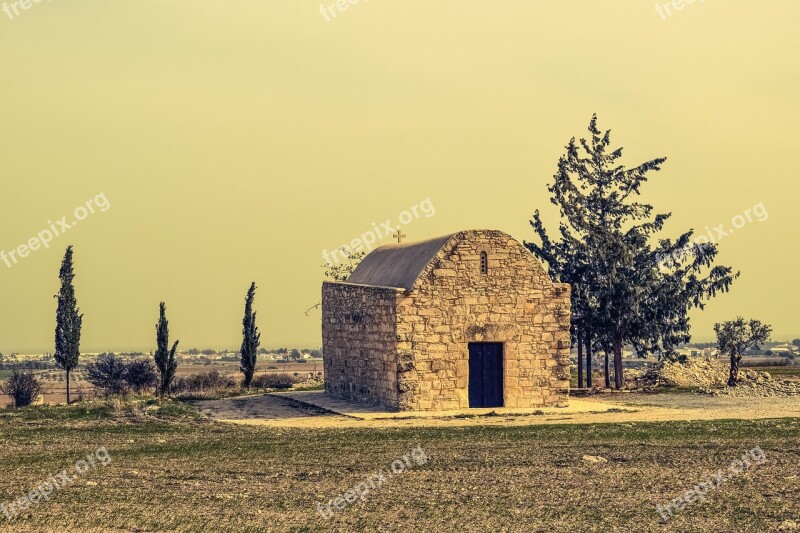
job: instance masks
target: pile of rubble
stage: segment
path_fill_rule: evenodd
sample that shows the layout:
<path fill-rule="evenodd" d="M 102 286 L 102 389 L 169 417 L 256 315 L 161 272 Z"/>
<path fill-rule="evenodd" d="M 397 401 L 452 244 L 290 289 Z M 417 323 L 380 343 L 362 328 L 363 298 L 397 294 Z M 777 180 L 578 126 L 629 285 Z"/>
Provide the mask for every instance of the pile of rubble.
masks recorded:
<path fill-rule="evenodd" d="M 686 362 L 668 361 L 659 362 L 645 371 L 641 378 L 642 386 L 649 387 L 668 386 L 714 388 L 726 386 L 728 377 L 729 367 L 717 359 L 698 357 L 691 357 Z"/>
<path fill-rule="evenodd" d="M 769 373 L 740 369 L 736 387 L 725 387 L 721 389 L 705 390 L 703 391 L 716 396 L 721 395 L 737 397 L 784 397 L 800 395 L 800 382 L 787 381 L 783 380 L 775 380 Z"/>
<path fill-rule="evenodd" d="M 632 376 L 639 385 L 645 387 L 673 386 L 686 387 L 697 387 L 703 392 L 717 396 L 722 395 L 738 397 L 782 397 L 800 395 L 800 382 L 776 380 L 767 372 L 740 369 L 736 387 L 728 387 L 729 365 L 718 359 L 699 357 L 693 357 L 684 362 L 665 361 L 656 364 L 637 376 Z"/>

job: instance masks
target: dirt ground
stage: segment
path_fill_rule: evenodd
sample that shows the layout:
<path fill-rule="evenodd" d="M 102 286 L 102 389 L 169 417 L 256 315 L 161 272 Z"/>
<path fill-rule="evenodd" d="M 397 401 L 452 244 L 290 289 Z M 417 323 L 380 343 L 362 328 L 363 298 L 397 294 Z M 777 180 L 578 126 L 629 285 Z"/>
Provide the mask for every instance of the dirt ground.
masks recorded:
<path fill-rule="evenodd" d="M 648 394 L 643 393 L 601 394 L 583 398 L 571 398 L 567 407 L 535 409 L 502 409 L 470 410 L 434 413 L 395 413 L 366 408 L 354 404 L 344 405 L 340 400 L 330 401 L 322 392 L 304 393 L 284 393 L 197 402 L 196 404 L 204 414 L 216 420 L 240 424 L 294 428 L 351 427 L 375 428 L 390 427 L 425 427 L 493 425 L 575 424 L 738 419 L 747 420 L 790 417 L 800 417 L 800 397 L 786 398 L 744 398 L 718 397 L 684 392 Z"/>

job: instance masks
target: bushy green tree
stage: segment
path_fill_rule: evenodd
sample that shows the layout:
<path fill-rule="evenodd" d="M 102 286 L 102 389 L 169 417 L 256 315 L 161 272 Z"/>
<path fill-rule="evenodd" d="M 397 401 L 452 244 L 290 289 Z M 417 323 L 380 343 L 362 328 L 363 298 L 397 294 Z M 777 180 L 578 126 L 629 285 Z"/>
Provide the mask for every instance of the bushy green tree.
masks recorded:
<path fill-rule="evenodd" d="M 80 353 L 80 344 L 82 321 L 83 316 L 78 310 L 74 286 L 73 247 L 68 245 L 59 271 L 60 285 L 59 293 L 55 297 L 57 301 L 54 357 L 59 366 L 66 371 L 66 398 L 68 405 L 70 402 L 70 375 L 73 369 L 77 367 Z"/>
<path fill-rule="evenodd" d="M 126 383 L 131 390 L 136 393 L 141 393 L 151 389 L 157 385 L 158 381 L 157 371 L 153 363 L 147 360 L 135 360 L 126 364 L 125 375 L 125 379 Z"/>
<path fill-rule="evenodd" d="M 0 392 L 9 396 L 14 400 L 14 407 L 24 407 L 29 405 L 35 401 L 42 391 L 42 387 L 40 383 L 32 372 L 22 372 L 15 369 L 6 381 L 0 385 Z"/>
<path fill-rule="evenodd" d="M 772 331 L 771 326 L 754 319 L 747 321 L 741 315 L 734 320 L 715 324 L 714 329 L 717 337 L 719 353 L 730 355 L 730 370 L 728 386 L 736 386 L 741 358 L 745 351 L 752 347 L 758 348 L 760 344 L 768 341 Z"/>
<path fill-rule="evenodd" d="M 738 275 L 728 267 L 712 265 L 718 250 L 714 244 L 688 246 L 693 232 L 689 230 L 674 240 L 658 237 L 671 213 L 654 214 L 652 206 L 638 201 L 640 190 L 650 173 L 659 171 L 666 158 L 657 158 L 628 169 L 620 163 L 622 148 L 611 149 L 610 129 L 602 133 L 597 126 L 597 119 L 594 115 L 589 123 L 589 139 L 570 139 L 550 187 L 551 202 L 559 208 L 561 218 L 557 239 L 550 238 L 537 209 L 530 222 L 540 242 L 525 244 L 534 254 L 545 262 L 552 278 L 573 285 L 572 322 L 573 339 L 587 348 L 587 363 L 594 347 L 605 351 L 607 366 L 609 354 L 613 354 L 616 389 L 623 386 L 622 349 L 624 344 L 632 344 L 639 355 L 672 353 L 676 344 L 690 341 L 688 311 L 693 307 L 702 307 L 705 300 L 727 289 Z"/>
<path fill-rule="evenodd" d="M 112 354 L 101 354 L 95 361 L 86 365 L 85 374 L 87 381 L 108 395 L 124 393 L 127 389 L 126 374 L 126 364 L 122 359 Z"/>

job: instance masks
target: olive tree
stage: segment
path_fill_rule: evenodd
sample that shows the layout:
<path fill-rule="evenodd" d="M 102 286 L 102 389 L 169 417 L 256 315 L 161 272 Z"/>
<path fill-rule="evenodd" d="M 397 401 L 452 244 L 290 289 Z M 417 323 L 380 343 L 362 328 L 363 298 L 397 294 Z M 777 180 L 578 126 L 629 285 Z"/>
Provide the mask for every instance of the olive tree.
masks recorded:
<path fill-rule="evenodd" d="M 717 336 L 719 352 L 730 356 L 730 372 L 728 385 L 733 387 L 737 385 L 739 366 L 743 352 L 752 347 L 758 348 L 758 345 L 768 340 L 772 332 L 771 326 L 754 319 L 747 321 L 740 316 L 734 320 L 715 324 L 714 329 Z"/>

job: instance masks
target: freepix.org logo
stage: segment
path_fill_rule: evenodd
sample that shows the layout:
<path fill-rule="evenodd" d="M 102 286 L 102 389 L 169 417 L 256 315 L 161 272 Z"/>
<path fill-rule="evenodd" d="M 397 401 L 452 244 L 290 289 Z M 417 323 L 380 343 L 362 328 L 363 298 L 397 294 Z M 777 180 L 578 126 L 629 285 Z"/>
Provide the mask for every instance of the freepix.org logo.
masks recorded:
<path fill-rule="evenodd" d="M 416 466 L 425 465 L 429 459 L 422 445 L 418 446 L 391 463 L 389 468 L 383 468 L 368 476 L 362 481 L 338 496 L 334 497 L 326 503 L 317 503 L 317 512 L 326 520 L 334 516 L 336 510 L 342 511 L 348 506 L 360 500 L 364 501 L 372 492 L 376 491 L 385 484 L 391 482 L 395 477 Z"/>
<path fill-rule="evenodd" d="M 718 489 L 723 483 L 743 474 L 745 470 L 755 465 L 763 464 L 766 460 L 766 456 L 763 450 L 758 446 L 748 451 L 743 453 L 739 459 L 734 459 L 726 469 L 720 469 L 712 476 L 688 489 L 684 493 L 663 505 L 657 504 L 656 510 L 663 522 L 666 522 L 676 514 L 680 513 L 688 506 L 696 502 L 704 502 L 709 491 Z"/>
<path fill-rule="evenodd" d="M 769 218 L 769 214 L 763 202 L 760 202 L 731 218 L 730 226 L 726 227 L 724 223 L 713 226 L 713 231 L 709 226 L 705 226 L 705 233 L 698 235 L 684 247 L 671 254 L 661 255 L 658 259 L 659 268 L 666 270 L 677 267 L 682 261 L 693 256 L 701 256 L 704 252 L 703 244 L 716 243 L 731 235 L 736 231 L 755 221 L 764 222 Z"/>
<path fill-rule="evenodd" d="M 8 251 L 0 249 L 0 261 L 10 268 L 15 265 L 21 260 L 29 256 L 31 252 L 36 251 L 43 247 L 47 250 L 54 238 L 61 236 L 65 232 L 71 229 L 90 215 L 99 212 L 106 212 L 110 208 L 110 204 L 105 194 L 102 192 L 74 209 L 72 214 L 73 218 L 68 220 L 68 214 L 55 221 L 47 220 L 47 226 L 25 242 Z"/>
<path fill-rule="evenodd" d="M 403 235 L 400 227 L 393 224 L 391 219 L 387 219 L 384 223 L 378 224 L 373 222 L 371 229 L 330 251 L 326 249 L 322 251 L 322 257 L 326 265 L 335 265 L 345 260 L 354 253 L 363 251 L 369 252 L 376 246 L 379 240 L 393 235 L 398 236 L 398 242 Z M 423 200 L 398 214 L 397 218 L 401 226 L 405 226 L 422 217 L 429 218 L 436 214 L 436 210 L 430 199 L 429 197 Z"/>
<path fill-rule="evenodd" d="M 75 473 L 71 475 L 67 469 L 53 475 L 21 496 L 10 502 L 0 503 L 0 511 L 9 522 L 29 509 L 34 505 L 43 501 L 49 501 L 52 494 L 58 489 L 67 487 L 86 474 L 92 469 L 108 465 L 111 461 L 111 457 L 105 446 L 101 446 L 93 452 L 88 453 L 84 459 L 80 459 L 73 465 L 72 469 Z"/>
<path fill-rule="evenodd" d="M 23 12 L 28 10 L 36 4 L 42 3 L 45 0 L 20 0 L 12 2 L 3 2 L 2 7 L 3 12 L 7 15 L 9 19 L 13 20 Z"/>

